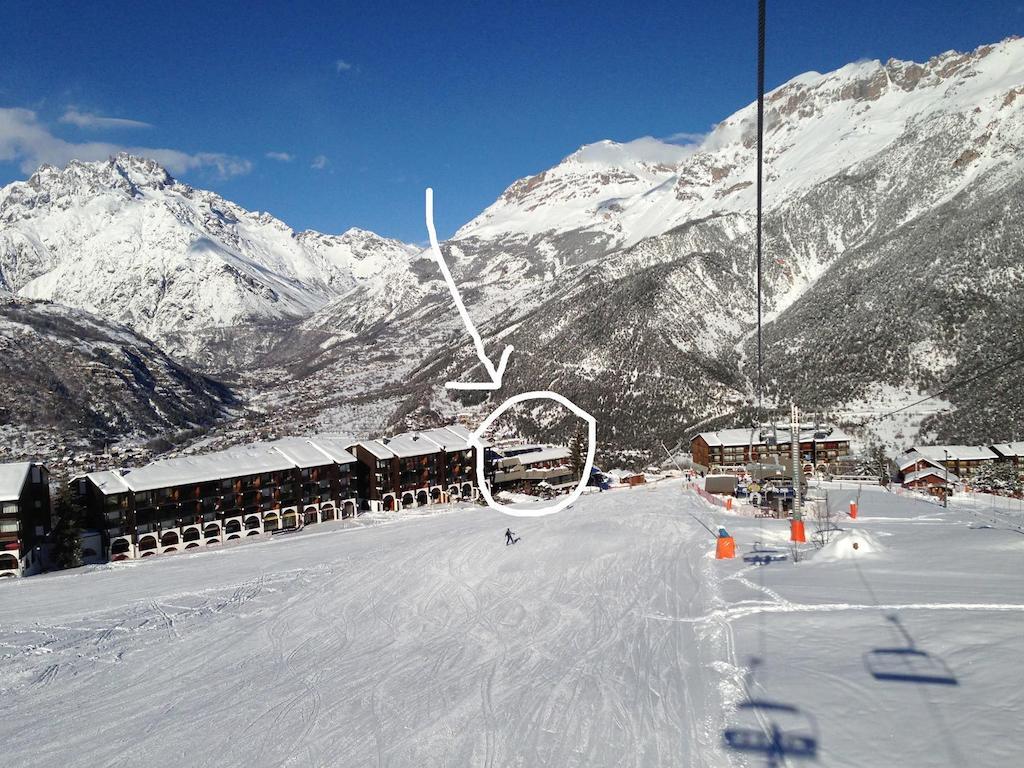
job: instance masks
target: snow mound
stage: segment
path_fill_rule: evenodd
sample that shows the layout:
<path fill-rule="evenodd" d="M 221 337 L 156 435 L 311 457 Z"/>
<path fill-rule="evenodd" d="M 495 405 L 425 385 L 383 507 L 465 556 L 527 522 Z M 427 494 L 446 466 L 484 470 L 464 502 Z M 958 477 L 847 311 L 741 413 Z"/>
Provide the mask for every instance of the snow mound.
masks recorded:
<path fill-rule="evenodd" d="M 844 531 L 831 539 L 814 557 L 814 562 L 832 562 L 857 558 L 874 556 L 882 553 L 885 549 L 872 534 L 862 531 Z"/>

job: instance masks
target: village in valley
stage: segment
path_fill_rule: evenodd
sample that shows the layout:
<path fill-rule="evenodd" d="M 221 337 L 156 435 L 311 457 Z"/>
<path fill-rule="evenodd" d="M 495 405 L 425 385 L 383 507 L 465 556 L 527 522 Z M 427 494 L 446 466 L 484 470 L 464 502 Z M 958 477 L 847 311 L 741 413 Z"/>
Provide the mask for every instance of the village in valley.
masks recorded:
<path fill-rule="evenodd" d="M 54 478 L 45 464 L 32 461 L 0 464 L 0 576 L 26 576 L 75 565 L 125 561 L 243 543 L 299 530 L 311 525 L 445 505 L 482 503 L 478 486 L 485 481 L 499 500 L 539 505 L 582 484 L 596 493 L 678 475 L 698 480 L 704 492 L 730 500 L 730 509 L 778 517 L 792 517 L 798 490 L 806 496 L 808 481 L 860 483 L 946 501 L 951 496 L 1022 498 L 1024 494 L 1024 441 L 979 445 L 914 445 L 893 456 L 878 448 L 860 449 L 841 428 L 815 422 L 798 424 L 799 438 L 794 447 L 792 423 L 696 433 L 689 441 L 689 453 L 678 454 L 644 472 L 592 469 L 584 479 L 582 445 L 531 444 L 506 439 L 485 446 L 484 477 L 477 477 L 477 451 L 467 427 L 457 424 L 366 441 L 327 435 L 291 438 L 157 460 L 140 467 L 122 467 Z"/>
<path fill-rule="evenodd" d="M 513 743 L 477 709 L 482 686 L 515 724 L 531 723 L 532 712 L 561 700 L 557 689 L 535 682 L 561 673 L 580 687 L 595 676 L 604 681 L 580 705 L 599 719 L 582 721 L 575 706 L 560 716 L 586 733 L 585 762 L 613 766 L 667 734 L 688 733 L 658 764 L 748 765 L 749 758 L 805 763 L 857 754 L 857 763 L 916 765 L 915 757 L 935 749 L 936 765 L 965 766 L 964 754 L 984 754 L 978 765 L 1005 765 L 1021 744 L 995 737 L 1012 728 L 1024 693 L 1011 669 L 1019 649 L 1020 538 L 1024 531 L 1020 442 L 976 446 L 914 445 L 895 455 L 861 450 L 838 426 L 798 421 L 692 434 L 690 448 L 638 473 L 586 466 L 578 439 L 559 445 L 486 439 L 480 476 L 475 435 L 459 424 L 365 440 L 328 436 L 294 437 L 82 474 L 57 485 L 40 462 L 0 466 L 7 579 L 0 580 L 0 644 L 7 649 L 0 687 L 16 706 L 11 721 L 18 729 L 41 709 L 77 725 L 76 696 L 98 696 L 100 730 L 77 727 L 45 753 L 59 763 L 84 753 L 111 759 L 119 752 L 114 713 L 130 705 L 137 722 L 150 724 L 140 741 L 160 764 L 172 764 L 167 732 L 184 726 L 180 714 L 166 712 L 167 695 L 220 709 L 231 691 L 230 715 L 192 736 L 197 749 L 215 750 L 228 741 L 247 759 L 283 763 L 298 751 L 323 764 L 355 765 L 377 753 L 376 729 L 395 735 L 384 748 L 397 764 L 436 764 L 448 751 L 442 735 L 457 724 L 468 755 L 507 763 L 527 755 L 534 764 L 562 764 L 574 749 L 539 731 Z M 262 713 L 267 701 L 284 697 L 321 727 L 297 730 Z M 654 702 L 612 716 L 605 704 L 633 695 L 632 675 L 647 675 Z M 927 735 L 954 712 L 983 713 L 976 728 L 950 730 L 937 746 Z M 423 683 L 424 663 L 454 705 L 437 712 L 433 699 L 407 695 Z M 266 636 L 287 655 L 267 657 L 261 676 L 248 678 L 247 663 L 267 654 Z M 543 510 L 579 485 L 583 492 L 568 510 L 549 516 Z M 483 484 L 521 519 L 502 515 L 482 503 Z M 234 742 L 232 734 L 259 723 L 267 738 Z M 700 665 L 680 664 L 668 650 L 679 641 Z M 34 754 L 39 745 L 22 736 L 8 746 L 17 754 Z M 596 599 L 617 619 L 592 622 Z M 238 662 L 200 651 L 211 646 L 238 653 Z M 71 530 L 58 515 L 63 510 L 84 522 Z M 370 690 L 389 706 L 382 712 L 365 698 Z M 945 568 L 952 546 L 957 550 L 957 570 Z"/>

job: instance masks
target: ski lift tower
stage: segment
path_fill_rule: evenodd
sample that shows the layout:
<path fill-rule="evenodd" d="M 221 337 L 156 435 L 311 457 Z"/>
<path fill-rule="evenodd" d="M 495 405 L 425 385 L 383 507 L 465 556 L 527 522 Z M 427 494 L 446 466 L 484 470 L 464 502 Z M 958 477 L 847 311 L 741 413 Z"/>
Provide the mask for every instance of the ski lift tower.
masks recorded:
<path fill-rule="evenodd" d="M 791 528 L 791 541 L 802 542 L 806 541 L 802 511 L 801 487 L 802 471 L 800 459 L 800 424 L 798 408 L 794 401 L 791 406 L 790 440 L 792 468 L 792 479 L 794 492 Z"/>

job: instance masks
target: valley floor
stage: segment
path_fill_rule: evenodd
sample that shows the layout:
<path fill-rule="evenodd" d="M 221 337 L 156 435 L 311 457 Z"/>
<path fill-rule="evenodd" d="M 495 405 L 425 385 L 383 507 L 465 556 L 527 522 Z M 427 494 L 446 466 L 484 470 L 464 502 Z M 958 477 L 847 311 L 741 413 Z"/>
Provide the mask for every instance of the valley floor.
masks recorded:
<path fill-rule="evenodd" d="M 723 747 L 722 732 L 747 694 L 795 705 L 819 744 L 820 765 L 1001 766 L 1024 750 L 1018 723 L 1023 712 L 1024 536 L 1008 527 L 988 527 L 972 513 L 867 490 L 847 538 L 865 531 L 863 553 L 850 560 L 835 545 L 803 561 L 759 567 L 712 559 L 713 542 L 702 524 L 728 526 L 742 555 L 756 539 L 785 545 L 788 523 L 722 516 L 675 480 L 585 497 L 565 512 L 545 518 L 511 519 L 487 509 L 467 508 L 375 526 L 331 523 L 274 541 L 0 583 L 0 750 L 8 763 L 26 766 L 719 766 L 763 763 Z M 955 686 L 873 678 L 873 649 L 905 646 L 908 638 L 955 676 Z M 502 533 L 509 524 L 523 541 L 505 548 Z"/>

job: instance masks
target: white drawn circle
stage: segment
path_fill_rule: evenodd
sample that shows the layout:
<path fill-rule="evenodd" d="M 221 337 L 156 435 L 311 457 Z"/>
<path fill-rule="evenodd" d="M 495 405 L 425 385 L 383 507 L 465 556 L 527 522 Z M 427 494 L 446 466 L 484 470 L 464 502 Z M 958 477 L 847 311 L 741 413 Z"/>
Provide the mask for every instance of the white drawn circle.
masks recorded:
<path fill-rule="evenodd" d="M 515 395 L 504 402 L 485 419 L 469 439 L 476 452 L 476 474 L 481 492 L 488 506 L 507 515 L 518 517 L 539 517 L 556 513 L 564 509 L 580 497 L 589 480 L 594 461 L 596 446 L 596 421 L 594 417 L 560 394 L 549 391 L 533 391 Z M 547 506 L 522 508 L 505 505 L 495 501 L 490 493 L 484 470 L 485 449 L 482 436 L 495 420 L 510 407 L 519 403 L 537 399 L 550 399 L 564 406 L 576 415 L 586 421 L 588 426 L 588 444 L 586 460 L 581 477 L 575 489 L 564 499 L 556 504 Z"/>

